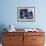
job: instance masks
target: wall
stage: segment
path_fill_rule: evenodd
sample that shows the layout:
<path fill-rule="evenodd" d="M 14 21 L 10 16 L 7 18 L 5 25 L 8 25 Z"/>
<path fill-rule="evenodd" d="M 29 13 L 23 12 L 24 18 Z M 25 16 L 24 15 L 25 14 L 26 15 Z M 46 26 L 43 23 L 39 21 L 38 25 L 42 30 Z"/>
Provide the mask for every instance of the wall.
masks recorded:
<path fill-rule="evenodd" d="M 46 28 L 46 20 L 45 22 L 46 18 L 46 7 L 45 3 L 46 5 L 46 0 L 0 0 L 0 9 L 1 7 L 0 12 L 1 12 L 0 17 L 0 26 L 1 24 L 6 26 L 10 24 L 12 24 L 17 28 L 30 28 L 28 27 L 32 28 L 30 27 L 34 28 L 39 27 Z M 24 7 L 22 6 L 27 7 L 35 7 L 35 22 L 18 22 L 17 19 L 17 7 Z"/>

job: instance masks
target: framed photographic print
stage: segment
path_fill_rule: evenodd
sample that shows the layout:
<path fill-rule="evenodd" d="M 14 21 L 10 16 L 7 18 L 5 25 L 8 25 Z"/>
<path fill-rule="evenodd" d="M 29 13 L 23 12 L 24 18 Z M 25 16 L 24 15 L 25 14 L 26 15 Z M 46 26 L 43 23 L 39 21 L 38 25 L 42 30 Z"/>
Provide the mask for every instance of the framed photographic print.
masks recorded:
<path fill-rule="evenodd" d="M 18 7 L 17 10 L 17 20 L 23 22 L 31 22 L 35 21 L 35 7 Z"/>

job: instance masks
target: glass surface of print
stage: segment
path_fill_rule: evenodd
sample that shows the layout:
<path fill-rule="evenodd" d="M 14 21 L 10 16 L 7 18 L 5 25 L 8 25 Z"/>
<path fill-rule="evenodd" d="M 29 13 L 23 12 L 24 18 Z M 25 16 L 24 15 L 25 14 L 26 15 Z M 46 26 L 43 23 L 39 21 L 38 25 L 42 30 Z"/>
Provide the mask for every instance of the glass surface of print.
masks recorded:
<path fill-rule="evenodd" d="M 18 7 L 17 11 L 18 10 L 17 12 L 18 16 L 17 20 L 18 18 L 18 21 L 22 21 L 25 22 L 23 21 L 27 22 L 25 21 L 30 22 L 35 20 L 35 8 L 33 7 Z"/>

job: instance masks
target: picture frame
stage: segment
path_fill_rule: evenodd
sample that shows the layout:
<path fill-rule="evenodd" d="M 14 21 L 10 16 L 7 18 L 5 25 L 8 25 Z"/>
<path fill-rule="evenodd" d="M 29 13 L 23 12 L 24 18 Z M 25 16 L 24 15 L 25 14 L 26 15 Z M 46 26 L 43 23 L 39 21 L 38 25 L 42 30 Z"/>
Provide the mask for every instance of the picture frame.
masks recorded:
<path fill-rule="evenodd" d="M 17 21 L 22 22 L 34 22 L 35 20 L 35 7 L 18 7 L 17 10 Z"/>

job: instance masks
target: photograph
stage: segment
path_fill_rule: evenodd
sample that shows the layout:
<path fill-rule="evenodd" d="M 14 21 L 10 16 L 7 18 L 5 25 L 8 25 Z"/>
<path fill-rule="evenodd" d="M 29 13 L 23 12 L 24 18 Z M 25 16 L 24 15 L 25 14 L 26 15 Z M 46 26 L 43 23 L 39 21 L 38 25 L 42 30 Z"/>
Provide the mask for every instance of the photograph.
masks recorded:
<path fill-rule="evenodd" d="M 27 22 L 25 21 L 29 22 L 28 21 L 30 22 L 35 20 L 35 7 L 18 7 L 17 10 L 17 20 L 20 21 Z"/>

